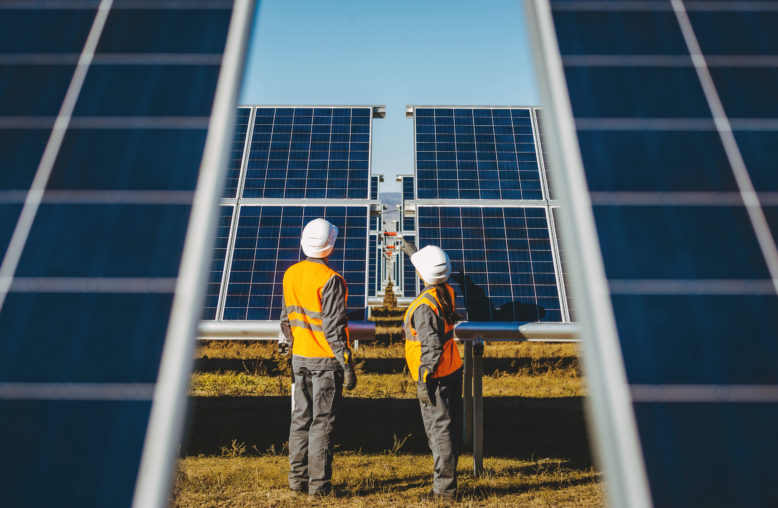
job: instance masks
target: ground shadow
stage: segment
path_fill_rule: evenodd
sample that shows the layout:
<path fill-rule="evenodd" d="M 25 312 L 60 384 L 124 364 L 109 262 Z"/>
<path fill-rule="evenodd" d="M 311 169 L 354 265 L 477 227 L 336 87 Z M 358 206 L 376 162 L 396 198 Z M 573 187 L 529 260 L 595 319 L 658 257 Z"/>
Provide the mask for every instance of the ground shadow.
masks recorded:
<path fill-rule="evenodd" d="M 564 458 L 577 467 L 588 467 L 592 465 L 585 425 L 582 397 L 548 398 L 499 397 L 484 399 L 484 455 L 517 458 L 528 460 L 540 457 Z M 269 397 L 190 397 L 190 412 L 186 437 L 180 450 L 183 455 L 220 455 L 222 446 L 230 445 L 233 440 L 246 444 L 248 453 L 263 453 L 270 449 L 280 450 L 287 441 L 290 416 L 290 398 L 286 396 Z M 336 439 L 338 449 L 376 453 L 392 449 L 396 439 L 408 437 L 400 453 L 429 453 L 417 403 L 416 399 L 384 399 L 344 398 L 339 415 Z"/>

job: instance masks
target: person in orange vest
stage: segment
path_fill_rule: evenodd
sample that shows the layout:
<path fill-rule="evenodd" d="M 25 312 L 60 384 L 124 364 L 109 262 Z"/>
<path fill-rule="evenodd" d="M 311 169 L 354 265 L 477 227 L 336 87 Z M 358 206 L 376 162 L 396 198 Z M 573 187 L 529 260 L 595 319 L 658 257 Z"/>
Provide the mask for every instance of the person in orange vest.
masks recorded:
<path fill-rule="evenodd" d="M 404 243 L 403 249 L 425 284 L 424 289 L 406 310 L 404 321 L 406 359 L 410 373 L 416 383 L 422 418 L 434 461 L 434 478 L 432 490 L 423 496 L 429 498 L 453 498 L 457 488 L 456 469 L 459 451 L 461 424 L 462 382 L 462 362 L 453 337 L 454 325 L 459 318 L 456 312 L 454 291 L 447 283 L 451 270 L 449 258 L 443 250 L 435 246 L 427 246 L 417 251 L 412 243 Z"/>
<path fill-rule="evenodd" d="M 351 391 L 357 384 L 348 334 L 347 303 L 347 284 L 340 274 L 328 267 L 327 260 L 333 249 L 338 232 L 337 227 L 320 217 L 308 223 L 303 230 L 301 240 L 302 249 L 307 258 L 286 270 L 283 280 L 283 301 L 281 315 L 282 338 L 279 342 L 279 352 L 285 353 L 291 344 L 293 377 L 292 410 L 289 440 L 289 486 L 292 491 L 314 495 L 325 495 L 331 492 L 333 440 L 331 436 L 334 429 L 343 387 Z"/>

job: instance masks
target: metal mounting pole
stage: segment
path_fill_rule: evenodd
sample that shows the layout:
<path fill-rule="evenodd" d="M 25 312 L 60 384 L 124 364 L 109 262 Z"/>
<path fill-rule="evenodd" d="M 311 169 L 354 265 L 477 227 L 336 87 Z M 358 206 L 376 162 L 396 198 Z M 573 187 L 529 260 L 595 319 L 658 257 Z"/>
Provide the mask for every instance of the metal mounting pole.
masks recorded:
<path fill-rule="evenodd" d="M 466 341 L 464 345 L 464 377 L 463 390 L 464 394 L 463 415 L 463 433 L 462 437 L 463 450 L 472 450 L 473 438 L 472 432 L 473 414 L 473 393 L 472 389 L 473 373 L 473 346 L 471 341 Z"/>
<path fill-rule="evenodd" d="M 483 394 L 482 385 L 484 344 L 480 339 L 472 345 L 473 361 L 472 397 L 473 401 L 473 446 L 474 474 L 479 476 L 483 471 Z"/>

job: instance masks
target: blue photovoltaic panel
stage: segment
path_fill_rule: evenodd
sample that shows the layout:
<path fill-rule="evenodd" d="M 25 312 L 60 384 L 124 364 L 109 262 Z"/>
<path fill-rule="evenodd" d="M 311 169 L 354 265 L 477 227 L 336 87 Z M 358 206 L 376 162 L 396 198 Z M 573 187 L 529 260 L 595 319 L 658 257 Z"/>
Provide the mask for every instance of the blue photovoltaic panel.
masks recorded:
<path fill-rule="evenodd" d="M 377 274 L 378 265 L 377 258 L 377 239 L 375 235 L 369 235 L 368 252 L 368 296 L 376 296 Z"/>
<path fill-rule="evenodd" d="M 228 167 L 223 196 L 226 198 L 235 198 L 238 190 L 241 169 L 246 141 L 246 136 L 252 109 L 242 107 L 237 109 L 230 159 Z"/>
<path fill-rule="evenodd" d="M 544 131 L 542 110 L 537 108 L 534 109 L 535 117 L 538 133 L 538 143 L 539 151 L 542 157 L 542 165 L 545 175 L 545 179 L 548 191 L 549 199 L 556 199 L 551 182 L 551 175 L 550 177 L 551 169 L 549 163 L 548 152 L 546 148 L 546 137 Z"/>
<path fill-rule="evenodd" d="M 416 272 L 414 266 L 410 261 L 410 257 L 404 254 L 401 256 L 403 259 L 403 296 L 408 297 L 415 297 L 418 293 Z M 415 236 L 406 236 L 403 238 L 410 243 L 415 243 Z"/>
<path fill-rule="evenodd" d="M 560 233 L 560 226 L 558 218 L 558 208 L 551 208 L 555 230 L 560 262 L 559 267 L 559 272 L 564 285 L 567 309 L 568 309 L 569 322 L 575 322 L 576 318 L 574 308 L 571 291 L 568 280 L 568 274 L 566 268 L 566 264 L 564 256 L 566 255 L 562 241 L 562 236 Z"/>
<path fill-rule="evenodd" d="M 102 27 L 96 8 L 109 2 L 6 2 L 0 6 L 0 144 L 0 248 L 4 265 L 13 277 L 10 288 L 0 294 L 0 456 L 2 503 L 9 506 L 131 506 L 138 471 L 186 233 L 232 9 L 231 3 L 214 3 L 201 10 L 184 2 L 146 2 L 114 2 Z M 54 160 L 39 206 L 28 205 L 34 217 L 29 231 L 17 221 L 37 171 L 45 178 L 47 165 L 40 161 L 49 140 Z M 81 87 L 73 86 L 75 105 L 62 104 L 73 78 L 90 30 L 100 37 Z M 60 146 L 50 130 L 61 111 L 63 121 L 72 109 Z M 24 246 L 17 265 L 7 247 L 14 230 Z"/>
<path fill-rule="evenodd" d="M 402 199 L 405 201 L 409 201 L 414 200 L 414 177 L 408 176 L 404 176 L 402 179 Z"/>
<path fill-rule="evenodd" d="M 204 305 L 202 319 L 207 320 L 212 320 L 217 318 L 217 311 L 220 293 L 220 289 L 223 275 L 233 212 L 233 206 L 221 206 L 215 241 L 212 261 L 206 293 L 205 303 Z"/>
<path fill-rule="evenodd" d="M 414 217 L 404 217 L 402 223 L 402 227 L 403 231 L 414 231 L 415 229 L 415 221 Z"/>
<path fill-rule="evenodd" d="M 371 230 L 377 231 L 381 230 L 381 217 L 382 216 L 378 215 L 370 218 Z"/>
<path fill-rule="evenodd" d="M 376 200 L 379 196 L 379 177 L 377 176 L 372 176 L 371 179 L 370 195 L 370 199 Z"/>
<path fill-rule="evenodd" d="M 323 217 L 338 227 L 339 232 L 335 247 L 329 259 L 328 265 L 343 276 L 348 286 L 348 303 L 349 319 L 362 321 L 365 317 L 368 233 L 368 206 L 253 206 L 243 205 L 240 210 L 223 318 L 225 320 L 279 320 L 283 291 L 282 283 L 284 272 L 292 265 L 305 258 L 300 247 L 300 235 L 305 224 L 316 218 Z"/>
<path fill-rule="evenodd" d="M 439 245 L 450 257 L 452 268 L 451 282 L 457 295 L 457 309 L 472 321 L 537 321 L 560 322 L 562 317 L 548 224 L 544 208 L 447 207 L 421 206 L 417 208 L 419 248 L 429 245 Z"/>
<path fill-rule="evenodd" d="M 543 199 L 530 109 L 480 108 L 417 108 L 415 109 L 417 198 L 425 199 Z"/>
<path fill-rule="evenodd" d="M 371 108 L 257 107 L 252 136 L 243 194 L 243 198 L 332 198 L 367 199 L 369 195 L 369 179 Z"/>
<path fill-rule="evenodd" d="M 778 387 L 778 297 L 775 290 L 776 273 L 769 272 L 767 260 L 775 258 L 775 216 L 772 208 L 764 209 L 773 237 L 760 226 L 758 206 L 749 215 L 740 192 L 749 192 L 749 179 L 763 203 L 774 203 L 778 182 L 777 75 L 774 63 L 778 50 L 775 26 L 778 21 L 773 2 L 596 2 L 568 1 L 551 4 L 600 245 L 627 378 L 636 401 L 633 406 L 654 506 L 773 506 L 778 504 L 778 485 L 765 472 L 773 470 L 778 448 L 774 424 L 778 410 L 775 394 Z M 722 139 L 731 139 L 721 120 L 727 116 L 736 141 L 726 151 Z M 696 69 L 691 55 L 697 43 L 703 54 Z M 710 85 L 708 97 L 701 80 Z M 767 237 L 760 245 L 756 233 Z"/>

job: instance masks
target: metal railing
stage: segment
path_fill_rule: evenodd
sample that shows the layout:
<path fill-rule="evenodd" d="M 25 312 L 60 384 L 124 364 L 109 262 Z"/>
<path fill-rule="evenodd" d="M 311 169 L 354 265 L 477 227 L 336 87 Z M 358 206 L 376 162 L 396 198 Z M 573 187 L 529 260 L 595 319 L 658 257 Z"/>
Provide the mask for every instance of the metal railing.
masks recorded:
<path fill-rule="evenodd" d="M 579 342 L 579 326 L 575 323 L 549 323 L 479 322 L 464 321 L 457 324 L 454 330 L 454 337 L 464 343 L 464 385 L 463 443 L 466 449 L 472 449 L 474 462 L 473 470 L 476 475 L 483 472 L 483 364 L 484 342 L 505 341 L 536 342 Z M 199 326 L 198 339 L 205 340 L 277 340 L 280 332 L 280 321 L 202 321 Z M 367 342 L 375 340 L 375 322 L 352 321 L 348 323 L 351 341 L 363 341 Z"/>

